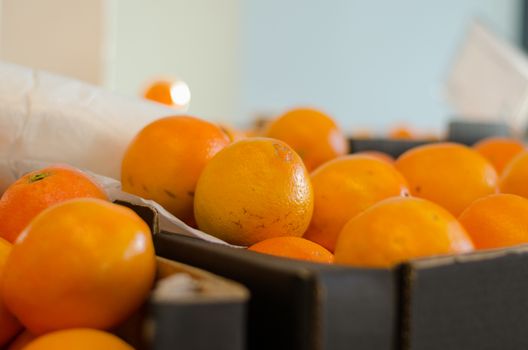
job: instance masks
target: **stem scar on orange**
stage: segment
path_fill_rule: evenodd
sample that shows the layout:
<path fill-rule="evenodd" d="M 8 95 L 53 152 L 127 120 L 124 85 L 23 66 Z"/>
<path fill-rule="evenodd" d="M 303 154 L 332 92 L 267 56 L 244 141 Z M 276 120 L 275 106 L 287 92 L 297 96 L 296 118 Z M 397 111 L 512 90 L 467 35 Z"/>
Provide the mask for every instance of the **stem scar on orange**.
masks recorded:
<path fill-rule="evenodd" d="M 0 199 L 0 236 L 11 242 L 15 242 L 16 238 L 35 216 L 45 209 L 53 205 L 69 199 L 89 197 L 103 199 L 108 199 L 102 188 L 87 175 L 72 167 L 64 165 L 56 165 L 50 167 L 31 172 L 25 175 L 12 184 L 4 193 Z"/>
<path fill-rule="evenodd" d="M 265 138 L 250 138 L 233 143 L 222 150 L 208 163 L 198 181 L 194 205 L 196 221 L 200 229 L 230 243 L 247 246 L 271 237 L 286 236 L 302 236 L 310 221 L 313 209 L 313 191 L 307 171 L 298 155 L 287 145 L 281 141 Z"/>
<path fill-rule="evenodd" d="M 147 225 L 130 209 L 101 200 L 84 198 L 66 201 L 45 210 L 36 217 L 23 232 L 13 247 L 6 263 L 1 289 L 3 299 L 7 308 L 35 335 L 66 328 L 83 327 L 106 329 L 116 326 L 136 310 L 147 298 L 155 276 L 155 255 L 150 231 Z"/>
<path fill-rule="evenodd" d="M 396 160 L 395 165 L 407 180 L 412 195 L 430 200 L 442 206 L 457 216 L 470 204 L 476 199 L 497 192 L 498 176 L 492 164 L 480 154 L 466 146 L 454 143 L 436 143 L 416 147 L 404 153 Z"/>
<path fill-rule="evenodd" d="M 302 159 L 309 172 L 325 162 L 342 155 L 348 153 L 349 148 L 348 141 L 333 119 L 324 113 L 314 109 L 306 108 L 299 108 L 291 110 L 274 120 L 269 124 L 265 133 L 266 137 L 274 138 L 285 142 L 297 152 Z"/>
<path fill-rule="evenodd" d="M 196 184 L 203 169 L 210 159 L 219 151 L 230 143 L 228 136 L 216 125 L 200 119 L 188 116 L 174 116 L 158 120 L 148 125 L 136 136 L 127 149 L 122 163 L 121 176 L 123 190 L 132 194 L 148 199 L 154 200 L 174 215 L 189 224 L 194 225 L 193 210 L 193 203 Z"/>
<path fill-rule="evenodd" d="M 353 218 L 343 227 L 338 240 L 335 253 L 335 263 L 351 265 L 362 267 L 380 267 L 387 268 L 411 259 L 435 255 L 467 252 L 473 250 L 473 245 L 463 226 L 446 210 L 434 203 L 423 199 L 395 197 L 387 199 L 372 206 Z"/>

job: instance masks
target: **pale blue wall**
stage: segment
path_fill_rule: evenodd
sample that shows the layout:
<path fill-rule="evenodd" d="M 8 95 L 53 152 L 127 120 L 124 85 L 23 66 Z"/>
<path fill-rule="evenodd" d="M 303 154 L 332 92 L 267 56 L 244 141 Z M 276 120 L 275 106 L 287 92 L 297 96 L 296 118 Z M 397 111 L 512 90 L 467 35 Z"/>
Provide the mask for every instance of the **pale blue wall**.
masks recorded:
<path fill-rule="evenodd" d="M 382 130 L 400 120 L 406 121 L 425 129 L 442 127 L 444 118 L 451 113 L 442 98 L 441 87 L 454 52 L 471 18 L 478 16 L 489 22 L 496 31 L 513 40 L 519 40 L 520 1 L 513 0 L 316 0 L 247 0 L 242 2 L 242 85 L 240 120 L 247 120 L 248 116 L 257 111 L 279 111 L 295 104 L 309 104 L 320 107 L 334 115 L 348 131 L 360 125 Z"/>

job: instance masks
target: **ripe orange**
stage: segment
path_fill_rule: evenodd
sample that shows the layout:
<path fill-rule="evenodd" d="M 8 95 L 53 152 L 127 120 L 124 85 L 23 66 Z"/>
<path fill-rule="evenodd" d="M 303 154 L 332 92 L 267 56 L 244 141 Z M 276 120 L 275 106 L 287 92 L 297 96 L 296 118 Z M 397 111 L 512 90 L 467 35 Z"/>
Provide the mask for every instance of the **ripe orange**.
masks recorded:
<path fill-rule="evenodd" d="M 359 214 L 348 222 L 341 231 L 336 247 L 335 258 L 335 263 L 367 267 L 390 267 L 394 265 L 411 259 L 433 255 L 468 252 L 473 249 L 472 242 L 461 224 L 446 210 L 430 201 L 417 198 L 397 198 L 385 199 Z"/>
<path fill-rule="evenodd" d="M 250 245 L 268 238 L 282 236 L 302 236 L 310 221 L 313 209 L 313 191 L 308 174 L 300 158 L 291 148 L 281 141 L 264 138 L 250 138 L 233 143 L 218 153 L 207 165 L 200 178 L 197 185 L 194 205 L 196 221 L 200 229 L 233 244 Z"/>
<path fill-rule="evenodd" d="M 173 107 L 182 107 L 187 105 L 190 101 L 190 91 L 186 83 L 182 81 L 158 80 L 148 86 L 144 93 L 144 97 L 149 100 L 153 101 Z"/>
<path fill-rule="evenodd" d="M 21 330 L 22 326 L 17 320 L 7 309 L 3 301 L 0 297 L 0 348 L 3 346 Z M 0 238 L 0 281 L 3 279 L 4 269 L 6 261 L 11 251 L 12 247 L 10 243 L 5 240 Z"/>
<path fill-rule="evenodd" d="M 523 197 L 528 198 L 528 188 L 527 184 L 528 174 L 528 151 L 524 151 L 513 158 L 503 170 L 500 180 L 499 187 L 501 192 L 515 194 Z"/>
<path fill-rule="evenodd" d="M 216 153 L 229 144 L 229 138 L 218 126 L 196 118 L 187 116 L 175 116 L 161 119 L 154 122 L 145 127 L 135 138 L 129 146 L 123 159 L 121 177 L 124 191 L 158 202 L 170 212 L 187 223 L 193 225 L 193 203 L 196 184 L 201 173 L 206 164 Z"/>
<path fill-rule="evenodd" d="M 349 148 L 347 139 L 332 118 L 325 114 L 314 109 L 302 108 L 290 110 L 270 123 L 265 133 L 265 136 L 284 141 L 296 151 L 302 159 L 308 171 L 311 171 L 323 163 L 344 154 L 348 153 Z"/>
<path fill-rule="evenodd" d="M 224 124 L 219 126 L 221 129 L 228 137 L 231 142 L 234 142 L 245 138 L 246 136 L 243 132 L 236 129 L 230 126 Z"/>
<path fill-rule="evenodd" d="M 528 242 L 528 200 L 520 196 L 509 194 L 496 194 L 478 199 L 469 206 L 460 216 L 459 220 L 466 229 L 474 242 L 475 248 L 480 249 L 505 247 Z"/>
<path fill-rule="evenodd" d="M 30 333 L 30 332 L 26 330 L 21 333 L 10 343 L 8 348 L 6 349 L 9 350 L 20 350 L 25 349 L 25 345 L 26 346 L 35 339 L 36 339 L 36 336 Z"/>
<path fill-rule="evenodd" d="M 500 137 L 488 137 L 476 143 L 473 148 L 491 162 L 499 174 L 501 174 L 506 165 L 518 154 L 524 150 L 524 145 L 520 140 L 512 138 Z"/>
<path fill-rule="evenodd" d="M 353 153 L 356 155 L 367 155 L 378 159 L 390 164 L 394 164 L 395 160 L 392 156 L 384 152 L 370 150 L 372 151 L 364 151 Z"/>
<path fill-rule="evenodd" d="M 249 247 L 248 249 L 260 253 L 289 258 L 321 263 L 333 263 L 333 255 L 326 249 L 320 245 L 300 237 L 273 237 L 259 242 Z"/>
<path fill-rule="evenodd" d="M 311 240 L 323 246 L 329 250 L 334 251 L 337 238 L 342 228 L 347 221 L 365 209 L 383 199 L 408 193 L 407 183 L 401 174 L 391 165 L 381 160 L 365 155 L 350 155 L 332 160 L 317 168 L 311 175 L 312 184 L 314 189 L 314 211 L 310 225 L 303 238 Z"/>
<path fill-rule="evenodd" d="M 451 143 L 436 143 L 416 147 L 404 153 L 396 160 L 395 165 L 408 181 L 412 195 L 430 200 L 441 205 L 455 215 L 459 215 L 466 207 L 476 199 L 497 192 L 497 173 L 491 164 L 482 156 L 470 148 L 459 144 Z"/>
<path fill-rule="evenodd" d="M 127 208 L 97 199 L 75 199 L 55 205 L 38 215 L 23 232 L 13 247 L 5 266 L 2 293 L 6 307 L 35 335 L 59 329 L 78 327 L 87 327 L 107 329 L 120 323 L 140 306 L 148 295 L 155 276 L 155 256 L 149 228 L 134 212 Z"/>
<path fill-rule="evenodd" d="M 398 126 L 390 130 L 389 134 L 389 138 L 394 139 L 413 139 L 414 137 L 413 133 L 408 127 L 404 126 Z"/>
<path fill-rule="evenodd" d="M 56 165 L 26 174 L 11 185 L 4 193 L 0 199 L 0 237 L 13 242 L 33 218 L 43 210 L 57 203 L 74 198 L 90 197 L 104 199 L 108 198 L 100 187 L 84 173 L 72 167 L 61 165 Z"/>
<path fill-rule="evenodd" d="M 30 342 L 27 346 L 22 349 L 26 350 L 134 350 L 132 347 L 114 335 L 109 333 L 93 329 L 81 328 L 56 331 L 42 336 Z"/>

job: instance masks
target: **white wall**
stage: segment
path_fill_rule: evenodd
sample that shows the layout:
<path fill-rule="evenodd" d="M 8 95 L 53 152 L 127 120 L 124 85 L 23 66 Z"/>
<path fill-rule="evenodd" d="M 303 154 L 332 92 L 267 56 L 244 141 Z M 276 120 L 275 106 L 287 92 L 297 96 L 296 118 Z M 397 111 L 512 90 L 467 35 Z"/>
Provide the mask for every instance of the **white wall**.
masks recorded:
<path fill-rule="evenodd" d="M 443 119 L 451 113 L 442 98 L 441 87 L 453 53 L 462 37 L 469 20 L 476 15 L 482 17 L 500 33 L 512 39 L 516 39 L 521 15 L 519 0 L 372 0 L 368 1 L 348 0 L 270 0 L 264 1 L 252 0 L 245 2 L 243 21 L 243 73 L 241 115 L 246 115 L 256 110 L 276 111 L 297 104 L 310 104 L 323 108 L 338 118 L 348 131 L 360 126 L 384 128 L 398 120 L 405 121 L 426 129 L 443 126 Z"/>
<path fill-rule="evenodd" d="M 166 75 L 181 78 L 187 82 L 192 93 L 190 113 L 210 119 L 223 120 L 232 119 L 240 100 L 240 31 L 240 0 L 116 0 L 114 36 L 114 55 L 111 67 L 112 76 L 109 81 L 109 85 L 118 91 L 129 94 L 137 94 L 145 82 L 154 76 Z"/>

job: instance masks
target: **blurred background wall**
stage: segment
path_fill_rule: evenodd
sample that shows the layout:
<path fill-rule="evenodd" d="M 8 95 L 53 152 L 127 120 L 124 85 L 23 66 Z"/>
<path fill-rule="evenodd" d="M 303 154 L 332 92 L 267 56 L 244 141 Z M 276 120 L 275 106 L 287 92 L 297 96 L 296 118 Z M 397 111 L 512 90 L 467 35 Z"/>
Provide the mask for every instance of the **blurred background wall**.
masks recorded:
<path fill-rule="evenodd" d="M 77 0 L 2 0 L 0 23 L 0 58 L 69 75 L 113 89 L 122 94 L 137 95 L 150 79 L 161 76 L 178 77 L 186 80 L 192 90 L 191 113 L 211 119 L 247 124 L 256 113 L 276 113 L 295 105 L 312 105 L 332 113 L 348 131 L 364 127 L 382 130 L 398 120 L 425 129 L 440 127 L 450 111 L 442 97 L 442 84 L 454 53 L 471 19 L 479 16 L 501 35 L 515 42 L 520 41 L 521 0 L 375 0 L 367 1 L 345 0 Z"/>

